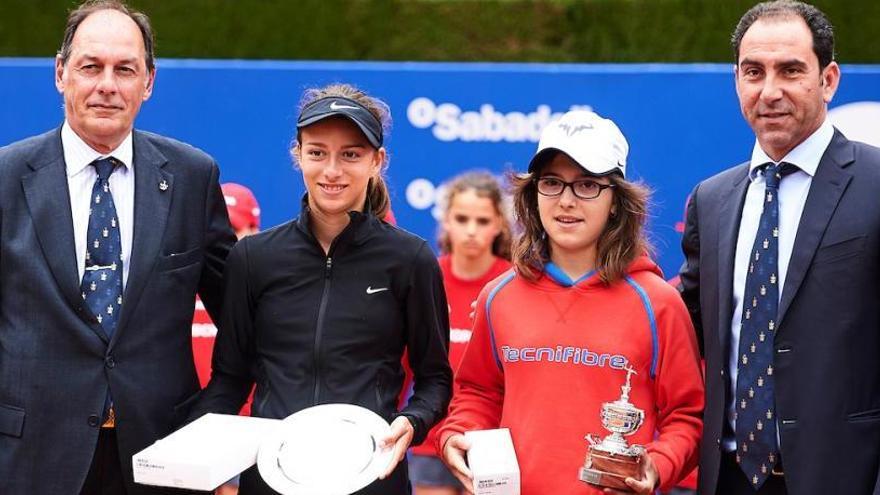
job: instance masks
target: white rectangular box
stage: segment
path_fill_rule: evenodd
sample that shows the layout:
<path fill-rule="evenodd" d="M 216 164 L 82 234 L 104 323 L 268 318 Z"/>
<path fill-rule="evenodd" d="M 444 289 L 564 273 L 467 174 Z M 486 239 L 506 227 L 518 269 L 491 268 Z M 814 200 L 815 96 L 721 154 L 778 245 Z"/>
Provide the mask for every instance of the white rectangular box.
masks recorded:
<path fill-rule="evenodd" d="M 264 438 L 280 424 L 281 420 L 217 414 L 207 414 L 131 457 L 135 482 L 141 484 L 197 490 L 212 490 L 255 464 L 259 447 Z"/>
<path fill-rule="evenodd" d="M 520 495 L 520 472 L 510 432 L 506 427 L 501 429 L 469 431 L 465 433 L 465 437 L 471 445 L 467 455 L 469 467 L 474 475 L 473 483 L 475 495 Z"/>

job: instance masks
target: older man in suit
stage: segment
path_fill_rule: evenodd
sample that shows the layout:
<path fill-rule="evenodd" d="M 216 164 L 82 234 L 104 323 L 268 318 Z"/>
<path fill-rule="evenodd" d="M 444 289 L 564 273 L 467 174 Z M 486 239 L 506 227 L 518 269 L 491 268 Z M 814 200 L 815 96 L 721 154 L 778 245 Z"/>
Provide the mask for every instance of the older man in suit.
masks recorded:
<path fill-rule="evenodd" d="M 701 337 L 706 361 L 706 405 L 700 467 L 700 494 L 827 494 L 868 495 L 874 491 L 880 465 L 880 243 L 880 149 L 848 140 L 827 121 L 827 108 L 840 82 L 840 70 L 834 59 L 833 30 L 826 16 L 813 6 L 790 0 L 758 4 L 743 16 L 733 35 L 736 88 L 743 114 L 757 137 L 751 160 L 698 184 L 690 201 L 683 244 L 686 260 L 680 275 L 683 295 Z"/>
<path fill-rule="evenodd" d="M 142 102 L 150 98 L 155 75 L 152 32 L 147 18 L 116 1 L 88 1 L 70 14 L 63 44 L 56 61 L 55 84 L 63 95 L 65 119 L 61 128 L 0 148 L 0 494 L 144 494 L 157 492 L 132 483 L 131 455 L 168 433 L 185 417 L 188 400 L 200 390 L 191 352 L 190 328 L 196 292 L 212 312 L 220 308 L 224 260 L 234 241 L 219 186 L 217 166 L 209 156 L 191 146 L 132 128 Z"/>

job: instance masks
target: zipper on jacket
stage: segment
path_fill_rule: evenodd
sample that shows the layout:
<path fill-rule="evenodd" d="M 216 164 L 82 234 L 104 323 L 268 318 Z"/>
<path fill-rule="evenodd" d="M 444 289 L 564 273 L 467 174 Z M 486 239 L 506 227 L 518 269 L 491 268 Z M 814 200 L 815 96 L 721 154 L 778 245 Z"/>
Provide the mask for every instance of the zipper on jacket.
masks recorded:
<path fill-rule="evenodd" d="M 320 381 L 321 377 L 320 356 L 320 348 L 328 297 L 330 289 L 331 279 L 332 261 L 335 251 L 336 246 L 349 235 L 352 230 L 355 223 L 352 221 L 341 231 L 331 243 L 326 253 L 326 259 L 324 271 L 324 282 L 315 331 L 315 336 L 313 352 L 314 378 L 313 405 L 317 405 L 320 393 Z M 324 254 L 323 248 L 311 232 L 310 234 L 317 247 Z"/>
<path fill-rule="evenodd" d="M 314 351 L 314 366 L 315 370 L 314 377 L 314 385 L 313 404 L 317 404 L 320 391 L 320 360 L 319 356 L 321 339 L 323 331 L 323 327 L 331 278 L 332 262 L 332 257 L 328 255 L 326 259 L 324 274 L 324 283 L 315 332 Z M 330 250 L 332 252 L 332 244 Z"/>

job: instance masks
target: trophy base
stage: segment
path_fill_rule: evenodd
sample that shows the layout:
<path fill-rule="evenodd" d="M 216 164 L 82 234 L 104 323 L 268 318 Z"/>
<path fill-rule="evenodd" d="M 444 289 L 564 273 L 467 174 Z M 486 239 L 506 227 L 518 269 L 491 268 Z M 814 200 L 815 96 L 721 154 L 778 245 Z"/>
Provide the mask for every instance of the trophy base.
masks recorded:
<path fill-rule="evenodd" d="M 579 473 L 579 480 L 598 487 L 605 487 L 627 492 L 633 492 L 624 482 L 625 477 L 616 474 L 603 472 L 598 470 L 581 467 Z"/>
<path fill-rule="evenodd" d="M 591 449 L 587 464 L 579 470 L 579 479 L 594 486 L 611 488 L 627 492 L 632 492 L 624 480 L 629 477 L 636 479 L 641 479 L 640 465 L 641 455 L 624 455 L 612 453 L 598 452 Z"/>

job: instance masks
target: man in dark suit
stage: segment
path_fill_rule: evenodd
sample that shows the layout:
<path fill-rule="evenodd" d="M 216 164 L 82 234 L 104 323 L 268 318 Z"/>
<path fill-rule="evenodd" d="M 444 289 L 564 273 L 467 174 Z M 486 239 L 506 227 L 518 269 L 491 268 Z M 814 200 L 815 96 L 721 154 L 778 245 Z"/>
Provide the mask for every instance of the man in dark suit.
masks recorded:
<path fill-rule="evenodd" d="M 132 128 L 141 103 L 150 97 L 155 75 L 152 32 L 147 18 L 114 1 L 91 1 L 71 13 L 56 64 L 55 83 L 64 100 L 65 120 L 61 128 L 0 148 L 0 494 L 147 494 L 159 491 L 133 484 L 131 456 L 171 431 L 187 415 L 186 404 L 200 390 L 191 352 L 190 326 L 197 291 L 210 311 L 217 313 L 221 302 L 223 265 L 233 239 L 218 181 L 218 168 L 210 157 L 191 146 Z"/>
<path fill-rule="evenodd" d="M 681 290 L 700 336 L 706 361 L 706 405 L 700 463 L 700 494 L 831 494 L 868 495 L 874 491 L 880 465 L 880 183 L 880 149 L 848 140 L 827 121 L 827 107 L 838 86 L 841 71 L 833 59 L 833 30 L 823 12 L 801 2 L 783 1 L 758 4 L 743 16 L 733 35 L 736 88 L 743 114 L 757 137 L 751 160 L 698 184 L 689 203 L 683 246 L 686 258 L 681 274 Z"/>

